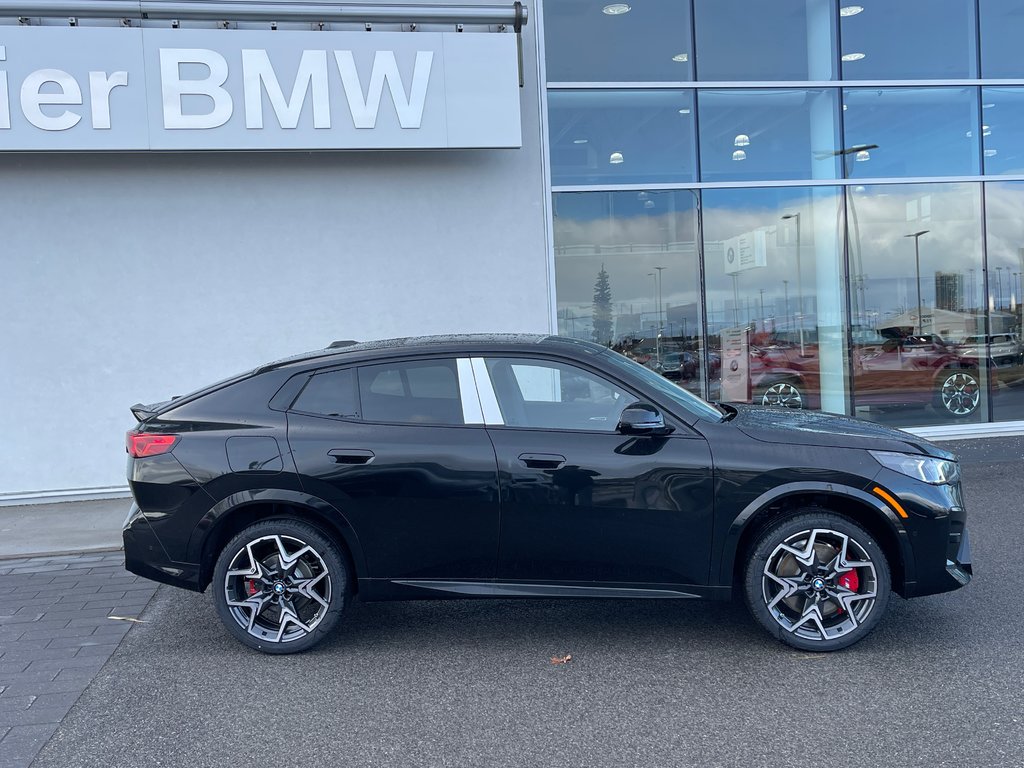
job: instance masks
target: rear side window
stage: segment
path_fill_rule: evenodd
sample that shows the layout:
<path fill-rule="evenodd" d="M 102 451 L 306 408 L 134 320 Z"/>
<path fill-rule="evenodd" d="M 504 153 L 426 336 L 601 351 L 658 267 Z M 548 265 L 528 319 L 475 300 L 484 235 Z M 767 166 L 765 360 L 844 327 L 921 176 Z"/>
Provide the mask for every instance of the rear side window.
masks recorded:
<path fill-rule="evenodd" d="M 361 367 L 358 371 L 358 377 L 363 419 L 370 421 L 425 424 L 454 425 L 464 424 L 456 364 L 454 360 L 432 360 L 426 361 L 393 363 Z"/>
<path fill-rule="evenodd" d="M 356 373 L 350 369 L 331 371 L 314 375 L 306 385 L 293 405 L 293 409 L 314 414 L 341 417 L 359 418 L 360 412 L 356 384 Z"/>

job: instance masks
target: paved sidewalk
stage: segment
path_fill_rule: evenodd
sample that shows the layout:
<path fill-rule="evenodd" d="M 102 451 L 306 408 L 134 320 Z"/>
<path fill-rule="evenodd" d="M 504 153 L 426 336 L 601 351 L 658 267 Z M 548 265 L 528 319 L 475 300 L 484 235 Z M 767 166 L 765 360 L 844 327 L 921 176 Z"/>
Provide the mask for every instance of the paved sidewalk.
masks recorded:
<path fill-rule="evenodd" d="M 119 549 L 122 545 L 121 528 L 130 508 L 131 499 L 106 500 L 0 507 L 0 558 L 52 554 L 78 553 L 87 551 Z M 0 559 L 0 570 L 6 566 Z"/>
<path fill-rule="evenodd" d="M 124 571 L 121 552 L 101 552 L 77 555 L 0 560 L 0 589 L 6 597 L 0 608 L 0 768 L 23 768 L 29 765 L 132 626 L 132 622 L 109 618 L 113 616 L 138 617 L 154 594 L 158 585 Z"/>

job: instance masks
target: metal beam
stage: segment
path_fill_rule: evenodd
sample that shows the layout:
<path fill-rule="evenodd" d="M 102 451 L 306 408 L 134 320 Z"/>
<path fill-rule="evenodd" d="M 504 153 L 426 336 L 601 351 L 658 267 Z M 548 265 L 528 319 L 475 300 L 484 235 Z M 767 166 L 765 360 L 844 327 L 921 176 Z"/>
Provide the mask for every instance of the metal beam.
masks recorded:
<path fill-rule="evenodd" d="M 344 5 L 314 2 L 269 2 L 234 0 L 49 0 L 20 1 L 0 0 L 0 17 L 56 17 L 258 21 L 289 21 L 377 23 L 498 24 L 505 24 L 519 28 L 527 22 L 527 8 L 518 2 L 507 6 L 440 6 L 418 5 Z"/>

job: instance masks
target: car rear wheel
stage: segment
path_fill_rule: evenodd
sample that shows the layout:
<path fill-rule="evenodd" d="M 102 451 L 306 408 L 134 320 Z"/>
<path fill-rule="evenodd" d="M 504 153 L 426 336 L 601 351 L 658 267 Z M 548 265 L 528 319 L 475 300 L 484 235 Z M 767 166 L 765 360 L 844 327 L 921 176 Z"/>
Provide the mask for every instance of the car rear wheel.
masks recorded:
<path fill-rule="evenodd" d="M 768 527 L 757 539 L 746 568 L 745 589 L 748 606 L 759 623 L 782 642 L 798 649 L 825 652 L 845 648 L 864 638 L 879 622 L 887 606 L 891 585 L 889 568 L 885 556 L 868 532 L 845 517 L 821 509 L 804 509 L 801 513 Z"/>
<path fill-rule="evenodd" d="M 231 539 L 218 556 L 213 577 L 213 596 L 217 613 L 231 634 L 247 646 L 266 653 L 283 654 L 305 651 L 318 643 L 337 625 L 348 597 L 350 578 L 345 556 L 333 541 L 317 528 L 298 520 L 273 518 L 250 526 Z"/>
<path fill-rule="evenodd" d="M 981 388 L 976 370 L 968 369 L 946 369 L 940 373 L 937 385 L 936 397 L 937 405 L 948 414 L 957 418 L 967 418 L 976 412 L 980 404 L 981 394 Z"/>
<path fill-rule="evenodd" d="M 800 409 L 806 407 L 801 387 L 797 381 L 785 380 L 762 386 L 756 391 L 753 400 L 754 405 L 784 407 Z"/>

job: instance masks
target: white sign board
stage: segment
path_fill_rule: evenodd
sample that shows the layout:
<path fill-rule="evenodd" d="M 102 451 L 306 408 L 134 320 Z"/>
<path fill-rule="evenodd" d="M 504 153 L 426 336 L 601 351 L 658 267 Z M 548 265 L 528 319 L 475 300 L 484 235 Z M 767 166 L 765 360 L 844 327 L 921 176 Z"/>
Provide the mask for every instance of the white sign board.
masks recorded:
<path fill-rule="evenodd" d="M 522 146 L 516 37 L 500 33 L 342 32 L 264 31 L 0 26 L 0 150 L 249 150 L 502 148 Z"/>
<path fill-rule="evenodd" d="M 754 268 L 766 266 L 766 239 L 764 230 L 756 230 L 723 241 L 725 269 L 725 274 L 734 274 Z"/>

